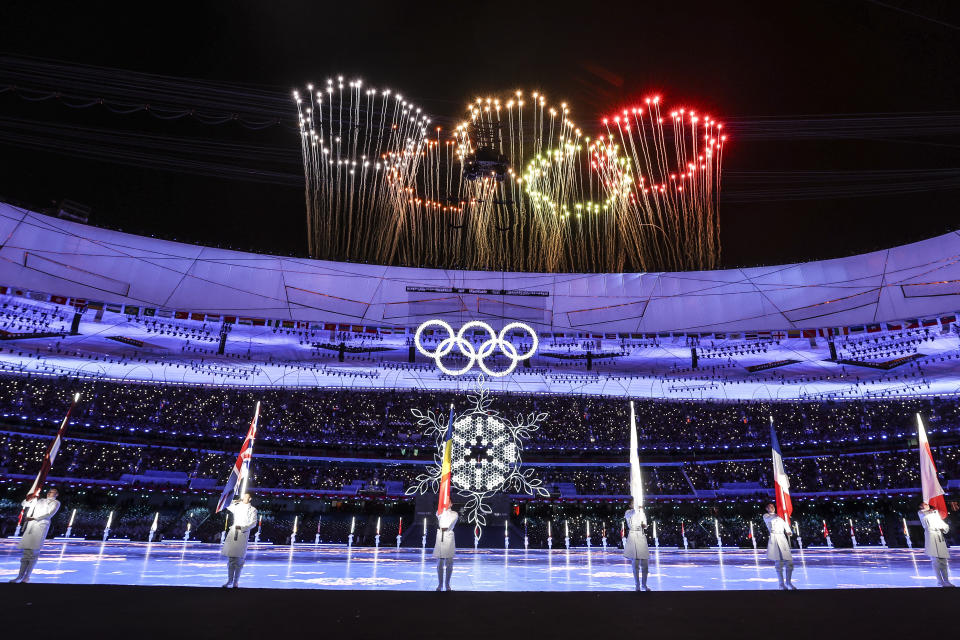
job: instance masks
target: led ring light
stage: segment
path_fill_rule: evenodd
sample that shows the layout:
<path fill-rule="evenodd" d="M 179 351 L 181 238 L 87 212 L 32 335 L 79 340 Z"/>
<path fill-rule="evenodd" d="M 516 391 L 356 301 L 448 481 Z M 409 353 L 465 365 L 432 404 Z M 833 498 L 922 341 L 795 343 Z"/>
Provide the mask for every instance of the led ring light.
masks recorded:
<path fill-rule="evenodd" d="M 512 322 L 503 327 L 498 335 L 490 325 L 480 321 L 471 321 L 462 326 L 457 333 L 445 320 L 433 319 L 423 323 L 418 327 L 414 340 L 417 350 L 422 354 L 434 360 L 438 368 L 445 374 L 455 376 L 465 374 L 476 365 L 486 374 L 493 377 L 500 377 L 511 374 L 520 362 L 533 356 L 538 347 L 538 338 L 532 327 L 520 322 Z M 520 329 L 529 333 L 533 340 L 531 348 L 525 354 L 520 354 L 511 342 L 504 337 L 513 329 Z M 420 340 L 424 330 L 435 325 L 446 330 L 448 337 L 441 340 L 435 349 L 431 351 L 424 347 Z M 494 371 L 487 367 L 485 360 L 498 348 L 501 354 L 507 357 L 510 361 L 509 367 L 502 371 Z M 459 369 L 449 369 L 442 363 L 442 358 L 452 352 L 455 347 L 467 358 L 466 366 Z M 463 336 L 467 331 L 475 328 L 484 329 L 490 337 L 477 348 Z"/>

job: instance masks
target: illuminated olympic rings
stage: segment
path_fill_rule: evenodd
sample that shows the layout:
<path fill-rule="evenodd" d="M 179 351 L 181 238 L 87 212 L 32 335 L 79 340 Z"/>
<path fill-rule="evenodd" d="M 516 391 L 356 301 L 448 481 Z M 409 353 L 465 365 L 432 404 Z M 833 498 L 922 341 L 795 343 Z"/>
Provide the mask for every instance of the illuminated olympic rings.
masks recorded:
<path fill-rule="evenodd" d="M 519 363 L 532 357 L 538 348 L 538 336 L 531 327 L 521 322 L 512 322 L 503 327 L 498 335 L 491 326 L 481 321 L 472 321 L 464 324 L 456 334 L 451 326 L 440 318 L 423 322 L 417 329 L 414 340 L 417 350 L 422 354 L 434 360 L 437 366 L 443 373 L 455 376 L 465 374 L 476 365 L 486 374 L 493 377 L 501 377 L 512 373 Z M 447 331 L 448 337 L 442 339 L 433 351 L 426 349 L 421 342 L 423 331 L 432 326 L 438 326 Z M 526 331 L 532 338 L 532 345 L 528 351 L 521 355 L 509 340 L 505 338 L 509 332 L 516 329 Z M 442 358 L 450 353 L 456 346 L 467 360 L 465 367 L 458 369 L 449 369 L 442 363 Z M 485 361 L 497 349 L 511 361 L 509 367 L 502 371 L 494 371 L 487 367 Z M 484 329 L 490 337 L 477 348 L 464 335 L 467 331 L 475 328 Z"/>

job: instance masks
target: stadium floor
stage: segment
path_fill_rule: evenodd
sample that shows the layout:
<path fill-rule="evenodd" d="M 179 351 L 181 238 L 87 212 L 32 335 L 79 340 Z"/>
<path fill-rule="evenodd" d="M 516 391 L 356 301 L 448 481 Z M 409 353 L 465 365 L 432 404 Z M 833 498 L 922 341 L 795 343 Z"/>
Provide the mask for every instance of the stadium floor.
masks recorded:
<path fill-rule="evenodd" d="M 349 550 L 343 545 L 295 546 L 251 545 L 241 579 L 241 587 L 264 589 L 301 589 L 431 591 L 436 587 L 435 565 L 429 550 L 358 547 Z M 181 542 L 144 543 L 48 540 L 32 578 L 33 583 L 113 585 L 218 587 L 226 580 L 225 560 L 219 555 L 219 545 Z M 539 591 L 633 591 L 632 569 L 617 548 L 568 550 L 459 549 L 452 582 L 453 590 L 522 592 Z M 793 552 L 796 563 L 794 581 L 800 589 L 898 588 L 932 586 L 936 583 L 929 562 L 920 549 L 862 549 L 854 550 L 807 549 Z M 651 550 L 649 585 L 656 591 L 708 591 L 777 590 L 777 578 L 763 551 L 737 549 L 684 551 L 672 549 Z M 19 564 L 19 551 L 14 540 L 0 540 L 0 582 L 15 577 Z M 960 554 L 954 549 L 953 567 L 960 570 Z"/>

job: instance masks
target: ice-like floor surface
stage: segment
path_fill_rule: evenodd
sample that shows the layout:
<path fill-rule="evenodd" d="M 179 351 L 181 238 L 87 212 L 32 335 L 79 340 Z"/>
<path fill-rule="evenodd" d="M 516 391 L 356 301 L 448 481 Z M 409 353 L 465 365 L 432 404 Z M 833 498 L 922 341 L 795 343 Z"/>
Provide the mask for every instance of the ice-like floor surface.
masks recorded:
<path fill-rule="evenodd" d="M 349 549 L 343 545 L 251 546 L 241 580 L 241 587 L 432 590 L 436 587 L 436 569 L 429 550 L 357 547 Z M 144 543 L 47 540 L 33 575 L 32 582 L 85 584 L 220 586 L 226 579 L 226 564 L 218 545 L 180 542 Z M 633 590 L 632 568 L 617 549 L 533 550 L 471 549 L 458 550 L 452 584 L 455 590 L 494 591 L 586 591 Z M 796 566 L 794 581 L 800 589 L 936 586 L 931 566 L 921 549 L 793 550 Z M 672 549 L 651 550 L 650 585 L 654 590 L 712 590 L 777 589 L 776 574 L 762 551 L 736 549 L 684 551 Z M 0 579 L 7 580 L 16 575 L 20 552 L 14 540 L 0 540 Z M 958 568 L 956 550 L 953 551 L 953 566 Z"/>

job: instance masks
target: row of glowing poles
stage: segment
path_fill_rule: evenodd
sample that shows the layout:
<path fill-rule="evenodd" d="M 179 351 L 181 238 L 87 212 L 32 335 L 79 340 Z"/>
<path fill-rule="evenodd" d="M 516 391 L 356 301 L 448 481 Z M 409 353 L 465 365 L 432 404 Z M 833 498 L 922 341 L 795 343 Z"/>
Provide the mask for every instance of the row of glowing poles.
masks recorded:
<path fill-rule="evenodd" d="M 159 512 L 156 512 L 149 532 L 155 533 L 158 529 Z M 110 510 L 105 527 L 105 531 L 110 531 L 114 511 Z M 906 519 L 902 518 L 903 531 L 909 540 L 910 535 Z M 848 517 L 848 524 L 851 535 L 855 539 L 855 529 L 852 519 Z M 565 538 L 570 538 L 569 520 L 564 520 Z M 292 534 L 298 533 L 298 520 L 299 516 L 295 516 L 292 528 Z M 718 518 L 713 518 L 715 527 L 715 535 L 719 540 L 720 537 Z M 658 538 L 657 521 L 652 521 L 652 533 L 654 538 Z M 72 528 L 77 511 L 74 507 L 67 528 Z M 351 517 L 350 535 L 355 533 L 356 516 Z M 749 536 L 752 540 L 755 534 L 753 521 L 749 521 Z M 822 520 L 824 537 L 829 537 L 829 531 L 826 520 Z M 881 538 L 885 535 L 879 518 L 875 519 Z M 381 517 L 378 516 L 376 526 L 376 535 L 380 536 L 381 528 Z M 590 523 L 588 519 L 585 523 L 585 537 L 590 538 Z M 509 520 L 504 520 L 504 531 L 505 537 L 509 537 Z M 547 520 L 547 532 L 548 538 L 552 538 L 552 522 Z M 400 517 L 397 536 L 402 536 L 403 518 Z M 606 523 L 602 522 L 602 537 L 606 538 Z M 799 536 L 799 525 L 795 520 L 794 525 L 794 532 Z M 423 531 L 427 531 L 427 520 L 426 516 L 423 520 Z M 624 523 L 621 521 L 621 538 L 625 535 Z M 526 536 L 528 519 L 524 518 L 524 532 Z M 321 520 L 318 518 L 317 533 L 320 534 Z M 681 532 L 686 540 L 685 530 L 681 520 Z M 190 533 L 192 523 L 188 521 L 186 531 Z M 258 522 L 258 528 L 262 528 L 262 515 Z"/>

